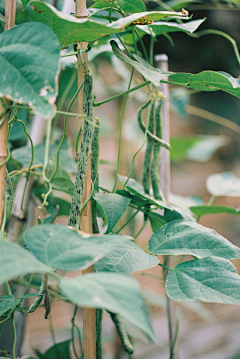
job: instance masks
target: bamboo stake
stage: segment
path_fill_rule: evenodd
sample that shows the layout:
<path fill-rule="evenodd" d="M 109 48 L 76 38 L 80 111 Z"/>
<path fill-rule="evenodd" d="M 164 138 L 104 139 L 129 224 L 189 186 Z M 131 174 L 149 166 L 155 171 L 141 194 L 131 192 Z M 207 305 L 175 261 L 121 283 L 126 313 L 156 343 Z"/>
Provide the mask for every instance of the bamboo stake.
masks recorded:
<path fill-rule="evenodd" d="M 16 4 L 16 0 L 6 0 L 5 13 L 5 26 L 4 30 L 6 31 L 12 27 L 14 26 L 15 22 Z M 0 163 L 1 163 L 5 160 L 6 160 L 8 152 L 7 147 L 8 122 L 8 120 L 5 120 L 5 121 L 0 128 Z M 1 228 L 2 221 L 4 201 L 5 180 L 6 164 L 6 163 L 0 167 L 0 226 Z M 0 103 L 0 112 L 1 114 L 4 110 L 2 103 Z M 5 102 L 7 106 L 9 102 L 5 99 L 2 99 L 5 101 Z M 4 118 L 1 118 L 0 120 L 0 121 Z"/>
<path fill-rule="evenodd" d="M 84 359 L 96 359 L 96 310 L 93 308 L 83 308 L 83 343 Z M 84 209 L 80 219 L 80 224 L 81 230 L 88 233 L 92 233 L 92 214 L 91 201 L 89 201 Z M 88 65 L 88 58 L 87 53 L 83 53 L 81 57 L 79 54 L 77 58 L 78 68 L 78 87 L 83 82 Z M 86 0 L 76 0 L 76 17 L 83 19 L 88 17 L 88 13 L 86 5 Z M 91 156 L 90 156 L 88 165 L 88 169 L 86 178 L 84 194 L 83 199 L 83 204 L 89 196 L 91 191 Z M 79 92 L 78 101 L 78 113 L 83 113 L 83 90 Z M 83 271 L 83 274 L 94 272 L 94 265 Z M 87 43 L 82 43 L 78 45 L 83 49 L 87 47 Z M 84 65 L 82 62 L 83 59 Z"/>
<path fill-rule="evenodd" d="M 176 304 L 166 295 L 167 307 L 168 320 L 169 336 L 169 343 L 170 359 L 179 359 L 179 343 L 177 339 L 177 332 L 176 309 Z M 162 192 L 168 203 L 170 194 L 170 152 L 165 148 L 161 146 L 161 157 L 160 170 L 161 188 Z M 170 143 L 170 126 L 169 103 L 169 93 L 168 84 L 161 84 L 160 88 L 164 95 L 163 110 L 163 139 L 169 143 Z M 164 71 L 168 71 L 168 59 L 167 55 L 164 54 L 160 55 L 155 56 L 156 67 Z M 166 255 L 165 260 L 165 265 L 170 267 L 170 257 Z M 166 280 L 167 274 L 167 270 L 164 270 L 164 277 Z"/>

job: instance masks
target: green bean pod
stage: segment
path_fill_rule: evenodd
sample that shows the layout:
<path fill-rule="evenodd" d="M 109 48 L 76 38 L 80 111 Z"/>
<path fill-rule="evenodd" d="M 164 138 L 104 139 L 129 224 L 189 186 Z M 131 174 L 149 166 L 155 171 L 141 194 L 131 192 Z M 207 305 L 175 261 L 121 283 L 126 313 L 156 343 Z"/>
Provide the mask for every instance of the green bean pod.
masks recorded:
<path fill-rule="evenodd" d="M 153 193 L 155 198 L 161 200 L 162 198 L 160 192 L 160 171 L 161 149 L 161 144 L 158 142 L 154 142 L 153 157 L 151 171 L 151 177 Z M 162 123 L 162 116 L 161 112 L 163 99 L 159 99 L 155 114 L 155 133 L 157 137 L 162 138 L 163 134 Z"/>
<path fill-rule="evenodd" d="M 94 185 L 94 190 L 98 192 L 98 180 L 99 160 L 99 135 L 100 129 L 99 124 L 99 120 L 100 119 L 96 118 L 96 123 L 98 126 L 94 128 L 92 142 L 92 146 L 91 167 L 91 178 L 92 182 Z M 97 209 L 96 202 L 93 198 L 92 200 L 92 219 L 93 233 L 99 233 L 99 229 L 98 226 L 96 213 Z"/>
<path fill-rule="evenodd" d="M 92 135 L 92 97 L 92 77 L 88 72 L 85 76 L 84 90 L 83 99 L 83 111 L 87 118 L 87 122 L 85 119 L 84 121 L 80 146 L 80 152 L 78 158 L 77 172 L 76 177 L 73 194 L 69 217 L 69 225 L 74 227 L 78 229 L 80 228 L 80 215 L 81 207 L 84 191 L 89 158 L 91 149 Z"/>
<path fill-rule="evenodd" d="M 6 220 L 7 222 L 10 218 L 12 210 L 13 204 L 14 193 L 13 188 L 12 182 L 7 170 L 6 168 L 5 177 L 5 189 L 6 193 L 5 197 L 6 201 Z"/>
<path fill-rule="evenodd" d="M 109 312 L 110 316 L 111 316 L 112 320 L 115 325 L 117 332 L 121 340 L 124 350 L 130 355 L 134 353 L 134 348 L 130 341 L 128 334 L 124 325 L 121 319 L 120 315 L 115 313 Z"/>
<path fill-rule="evenodd" d="M 34 302 L 29 308 L 27 312 L 27 313 L 31 313 L 36 312 L 34 311 L 38 308 L 42 301 L 44 295 L 45 287 L 45 280 L 43 275 L 42 278 L 42 279 L 40 288 L 37 296 Z"/>
<path fill-rule="evenodd" d="M 45 284 L 44 291 L 44 301 L 45 313 L 44 318 L 47 319 L 51 309 L 51 305 L 50 298 L 48 290 L 48 282 L 47 275 L 45 272 L 44 277 Z"/>
<path fill-rule="evenodd" d="M 147 130 L 142 120 L 142 113 L 143 109 L 147 107 L 150 103 L 152 101 L 150 101 L 141 108 L 140 109 L 138 113 L 138 123 L 140 128 L 144 134 L 147 132 L 147 136 L 148 138 L 153 140 L 153 141 L 158 143 L 162 146 L 170 150 L 171 148 L 169 143 L 165 141 L 161 138 L 156 135 L 153 134 L 149 128 Z"/>
<path fill-rule="evenodd" d="M 143 174 L 142 183 L 145 193 L 150 194 L 150 173 L 152 157 L 153 147 L 154 143 L 152 139 L 152 138 L 147 137 L 147 143 L 145 152 L 144 156 L 143 167 Z M 149 114 L 148 126 L 148 130 L 152 133 L 154 132 L 154 111 L 155 101 L 152 101 L 150 105 Z"/>

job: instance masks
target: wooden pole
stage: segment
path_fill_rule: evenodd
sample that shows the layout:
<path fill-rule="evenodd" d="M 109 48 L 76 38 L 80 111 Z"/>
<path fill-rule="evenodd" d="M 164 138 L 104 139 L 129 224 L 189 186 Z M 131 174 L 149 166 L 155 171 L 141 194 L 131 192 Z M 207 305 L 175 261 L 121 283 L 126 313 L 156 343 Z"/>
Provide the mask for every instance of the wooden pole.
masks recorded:
<path fill-rule="evenodd" d="M 15 22 L 16 4 L 16 0 L 6 0 L 5 11 L 5 27 L 4 29 L 5 31 L 9 29 L 14 26 Z M 5 160 L 6 160 L 8 152 L 7 151 L 7 143 L 8 125 L 8 121 L 7 118 L 0 128 L 0 163 L 1 163 Z M 5 181 L 6 163 L 0 167 L 0 226 L 1 228 L 2 221 L 4 202 Z M 0 112 L 1 114 L 4 110 L 2 103 L 0 101 Z M 5 99 L 3 99 L 6 104 L 7 106 L 9 102 Z M 0 123 L 2 119 L 3 120 L 4 115 L 0 120 Z"/>
<path fill-rule="evenodd" d="M 169 335 L 169 343 L 170 359 L 179 359 L 179 342 L 176 338 L 177 333 L 176 310 L 176 303 L 171 300 L 168 296 L 166 296 L 167 306 L 168 321 Z M 170 193 L 170 185 L 171 181 L 170 172 L 170 151 L 161 146 L 160 181 L 161 179 L 161 190 L 167 202 L 169 201 Z M 163 93 L 164 99 L 162 110 L 163 120 L 163 138 L 166 142 L 170 143 L 170 122 L 169 99 L 169 93 L 168 84 L 161 84 L 160 89 Z M 168 71 L 168 57 L 164 54 L 155 56 L 156 67 L 164 71 Z M 170 256 L 166 256 L 165 261 L 166 266 L 170 267 Z M 164 270 L 164 278 L 168 277 L 167 276 L 167 270 Z"/>
<path fill-rule="evenodd" d="M 93 308 L 83 308 L 83 343 L 84 359 L 96 359 L 96 310 Z M 91 201 L 89 201 L 84 209 L 80 219 L 80 226 L 81 230 L 87 233 L 92 233 L 92 214 Z M 80 86 L 84 79 L 86 72 L 88 68 L 88 58 L 87 53 L 83 53 L 82 56 L 78 55 L 78 86 Z M 86 5 L 86 0 L 76 0 L 76 18 L 80 18 L 83 19 L 88 17 L 88 13 Z M 83 204 L 89 196 L 91 191 L 91 156 L 90 156 L 88 165 L 88 169 L 86 178 L 84 194 L 83 199 Z M 83 114 L 83 90 L 79 92 L 78 101 L 78 112 Z M 83 270 L 83 274 L 94 272 L 94 266 L 90 266 L 87 270 Z M 87 43 L 82 43 L 78 45 L 83 49 L 87 47 Z M 81 63 L 83 59 L 84 63 Z M 80 121 L 84 121 L 81 118 Z"/>

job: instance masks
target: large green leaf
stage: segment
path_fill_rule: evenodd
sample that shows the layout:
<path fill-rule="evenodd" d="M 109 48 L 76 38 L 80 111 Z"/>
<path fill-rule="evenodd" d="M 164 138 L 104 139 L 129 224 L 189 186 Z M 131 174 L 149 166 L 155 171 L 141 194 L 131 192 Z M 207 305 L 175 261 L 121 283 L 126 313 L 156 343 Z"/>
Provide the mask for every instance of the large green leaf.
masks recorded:
<path fill-rule="evenodd" d="M 60 155 L 59 160 L 60 158 L 60 165 L 68 172 L 74 172 L 76 169 L 76 163 L 71 155 L 70 147 L 67 141 L 64 142 L 61 148 Z M 21 163 L 25 166 L 29 166 L 31 159 L 31 152 L 29 146 L 26 146 L 15 149 L 13 152 L 12 150 L 12 155 L 15 160 Z M 41 144 L 34 147 L 34 156 L 33 165 L 37 165 L 42 166 L 44 163 L 45 144 Z M 49 146 L 49 154 L 50 158 L 56 158 L 57 153 L 59 146 L 60 142 L 59 140 Z"/>
<path fill-rule="evenodd" d="M 51 272 L 52 268 L 42 263 L 32 254 L 27 250 L 14 243 L 10 242 L 0 242 L 0 264 L 1 262 L 0 271 L 0 284 L 19 276 L 34 272 Z"/>
<path fill-rule="evenodd" d="M 120 32 L 123 30 L 121 29 L 115 29 L 96 21 L 84 19 L 76 19 L 74 16 L 65 14 L 57 10 L 52 6 L 43 2 L 39 1 L 31 1 L 30 3 L 34 9 L 31 13 L 31 15 L 34 21 L 42 22 L 51 28 L 56 34 L 58 38 L 62 48 L 75 43 L 86 41 L 86 42 L 93 41 L 100 39 L 105 36 Z"/>
<path fill-rule="evenodd" d="M 240 258 L 240 249 L 232 244 L 226 239 L 218 234 L 213 230 L 205 227 L 195 222 L 183 220 L 175 220 L 161 227 L 150 237 L 149 244 L 149 250 L 150 254 L 159 255 L 157 254 L 172 255 L 192 255 L 198 257 L 198 258 L 214 256 L 229 259 L 233 259 Z"/>
<path fill-rule="evenodd" d="M 114 53 L 119 59 L 127 63 L 134 68 L 142 75 L 148 80 L 152 82 L 155 86 L 159 86 L 160 85 L 160 81 L 167 79 L 169 75 L 174 74 L 171 72 L 158 70 L 142 59 L 135 55 L 136 60 L 131 59 L 125 54 L 121 50 L 118 46 L 116 42 L 112 40 L 111 43 L 110 41 Z"/>
<path fill-rule="evenodd" d="M 240 197 L 240 179 L 230 172 L 222 172 L 224 173 L 219 173 L 211 175 L 207 178 L 206 185 L 208 192 L 213 196 L 225 196 L 236 197 Z"/>
<path fill-rule="evenodd" d="M 178 23 L 170 22 L 158 21 L 148 26 L 153 30 L 153 34 L 156 36 L 160 36 L 159 35 L 168 33 L 173 32 L 181 31 L 183 32 L 192 33 L 197 30 L 197 28 L 206 20 L 204 19 L 198 19 L 200 20 L 195 20 L 180 24 Z"/>
<path fill-rule="evenodd" d="M 85 307 L 103 308 L 112 312 L 120 314 L 124 318 L 147 334 L 151 339 L 156 340 L 156 338 L 151 327 L 145 305 L 141 295 L 139 283 L 134 279 L 129 276 L 113 273 L 94 273 L 77 277 L 73 279 L 69 278 L 62 278 L 59 284 L 61 289 L 66 296 L 69 299 L 80 306 Z"/>
<path fill-rule="evenodd" d="M 179 301 L 185 300 L 188 301 L 195 301 L 200 300 L 206 302 L 212 302 L 228 304 L 240 304 L 240 278 L 234 266 L 228 260 L 220 258 L 204 258 L 186 262 L 185 262 L 176 266 L 175 268 L 171 269 L 168 275 L 165 286 L 167 295 L 174 300 Z"/>
<path fill-rule="evenodd" d="M 29 22 L 17 26 L 0 34 L 0 94 L 18 103 L 27 104 L 33 109 L 45 117 L 53 117 L 55 113 L 54 103 L 57 95 L 57 77 L 59 70 L 60 47 L 57 37 L 48 27 L 43 24 Z"/>
<path fill-rule="evenodd" d="M 32 227 L 25 232 L 24 239 L 30 251 L 42 262 L 60 270 L 74 271 L 74 270 L 87 268 L 92 264 L 104 257 L 107 254 L 117 245 L 125 240 L 129 240 L 129 237 L 118 235 L 97 235 L 93 236 L 87 235 L 64 225 L 56 224 L 46 224 L 44 225 Z"/>
<path fill-rule="evenodd" d="M 238 214 L 239 216 L 240 212 L 240 208 L 235 209 L 235 208 L 227 206 L 212 206 L 202 205 L 200 206 L 194 206 L 190 207 L 191 212 L 193 213 L 199 218 L 204 215 L 211 214 L 221 213 Z"/>
<path fill-rule="evenodd" d="M 141 12 L 146 11 L 146 7 L 143 1 L 141 0 L 126 0 L 122 1 L 119 1 L 117 5 L 121 7 L 121 8 L 124 12 L 129 13 Z M 109 1 L 99 0 L 95 0 L 95 2 L 93 5 L 93 7 L 99 8 L 110 7 L 111 3 L 110 5 Z"/>
<path fill-rule="evenodd" d="M 106 256 L 102 259 L 96 263 L 95 267 L 96 271 L 103 272 L 113 272 L 126 274 L 130 274 L 137 271 L 143 270 L 154 267 L 159 264 L 159 260 L 154 256 L 148 254 L 140 247 L 136 244 L 132 242 L 128 241 L 121 244 L 117 246 Z"/>
<path fill-rule="evenodd" d="M 203 91 L 212 91 L 221 90 L 231 94 L 237 97 L 240 97 L 240 79 L 233 78 L 230 74 L 224 72 L 204 71 L 197 74 L 181 73 L 173 74 L 169 76 L 169 80 L 174 82 L 176 84 Z"/>
<path fill-rule="evenodd" d="M 110 233 L 121 217 L 126 210 L 131 200 L 131 199 L 120 195 L 115 193 L 111 193 L 103 194 L 95 193 L 94 198 L 98 205 L 101 207 L 105 214 L 107 219 L 108 225 L 106 233 Z"/>

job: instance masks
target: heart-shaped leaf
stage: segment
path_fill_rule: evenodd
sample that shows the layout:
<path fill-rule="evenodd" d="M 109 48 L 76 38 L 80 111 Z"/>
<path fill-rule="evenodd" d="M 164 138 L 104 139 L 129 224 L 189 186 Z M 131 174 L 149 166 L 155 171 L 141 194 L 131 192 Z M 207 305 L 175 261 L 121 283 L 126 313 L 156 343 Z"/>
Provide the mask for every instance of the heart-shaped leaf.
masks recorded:
<path fill-rule="evenodd" d="M 98 205 L 101 207 L 105 214 L 107 219 L 108 225 L 106 233 L 110 233 L 121 217 L 126 210 L 131 200 L 131 199 L 120 195 L 115 193 L 111 193 L 103 194 L 95 193 L 94 198 Z"/>
<path fill-rule="evenodd" d="M 240 258 L 240 249 L 231 243 L 213 230 L 192 221 L 180 220 L 176 220 L 166 224 L 161 227 L 150 237 L 149 244 L 149 253 L 156 255 L 160 254 L 167 255 L 192 255 L 200 258 L 214 256 L 229 259 L 233 259 Z"/>
<path fill-rule="evenodd" d="M 129 240 L 129 237 L 118 235 L 97 235 L 93 236 L 87 235 L 64 225 L 54 224 L 46 224 L 44 225 L 32 227 L 25 232 L 24 239 L 30 251 L 42 262 L 60 270 L 74 271 L 80 269 L 84 269 L 102 258 L 117 245 L 125 240 Z"/>
<path fill-rule="evenodd" d="M 61 289 L 66 296 L 68 298 L 79 306 L 88 307 L 103 308 L 112 312 L 119 314 L 124 318 L 147 334 L 152 340 L 157 340 L 153 332 L 142 296 L 141 296 L 139 283 L 133 278 L 121 274 L 111 273 L 91 273 L 80 276 L 73 279 L 69 278 L 62 278 L 59 284 Z"/>
<path fill-rule="evenodd" d="M 27 104 L 34 110 L 39 113 L 44 117 L 53 117 L 55 113 L 54 103 L 57 95 L 57 86 L 56 82 L 59 69 L 60 47 L 59 42 L 55 34 L 45 24 L 28 22 L 17 26 L 0 34 L 0 97 L 4 96 L 15 102 L 23 104 Z"/>
<path fill-rule="evenodd" d="M 171 269 L 168 275 L 165 286 L 167 295 L 174 300 L 179 301 L 185 300 L 188 301 L 195 301 L 200 300 L 206 302 L 212 302 L 228 304 L 240 304 L 240 278 L 233 264 L 231 264 L 228 260 L 220 258 L 203 258 L 196 260 L 185 262 L 176 266 L 175 268 Z"/>

